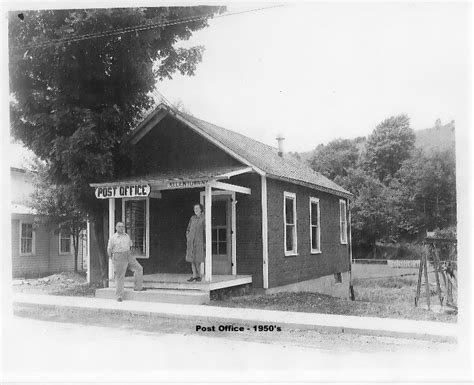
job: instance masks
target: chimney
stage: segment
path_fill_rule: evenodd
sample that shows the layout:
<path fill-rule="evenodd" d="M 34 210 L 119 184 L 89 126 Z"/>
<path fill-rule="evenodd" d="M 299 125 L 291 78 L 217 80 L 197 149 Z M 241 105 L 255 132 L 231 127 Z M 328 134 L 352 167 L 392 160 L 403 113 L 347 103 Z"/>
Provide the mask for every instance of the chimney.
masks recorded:
<path fill-rule="evenodd" d="M 278 135 L 276 139 L 278 142 L 278 155 L 281 157 L 283 157 L 283 142 L 285 138 L 281 135 L 283 134 L 278 134 Z"/>

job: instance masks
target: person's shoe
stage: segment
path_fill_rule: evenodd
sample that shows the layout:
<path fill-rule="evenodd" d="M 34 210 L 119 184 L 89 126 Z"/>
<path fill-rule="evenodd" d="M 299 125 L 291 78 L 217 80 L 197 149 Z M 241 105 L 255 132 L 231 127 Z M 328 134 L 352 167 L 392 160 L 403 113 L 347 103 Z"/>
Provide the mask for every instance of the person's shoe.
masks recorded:
<path fill-rule="evenodd" d="M 200 282 L 201 281 L 201 277 L 197 277 L 194 279 L 198 282 Z"/>
<path fill-rule="evenodd" d="M 187 280 L 188 282 L 192 282 L 197 278 L 192 277 Z"/>
<path fill-rule="evenodd" d="M 117 297 L 117 302 L 122 302 L 123 300 L 120 296 L 118 299 Z"/>
<path fill-rule="evenodd" d="M 143 287 L 143 288 L 139 290 L 135 289 L 133 290 L 136 291 L 146 291 L 147 289 Z"/>

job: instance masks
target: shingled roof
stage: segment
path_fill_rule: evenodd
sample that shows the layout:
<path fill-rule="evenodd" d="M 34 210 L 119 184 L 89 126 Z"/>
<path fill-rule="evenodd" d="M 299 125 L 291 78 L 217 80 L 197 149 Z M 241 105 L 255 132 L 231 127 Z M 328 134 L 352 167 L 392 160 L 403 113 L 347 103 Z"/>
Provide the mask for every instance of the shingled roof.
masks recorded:
<path fill-rule="evenodd" d="M 307 186 L 338 195 L 346 197 L 352 197 L 352 194 L 334 182 L 309 167 L 295 158 L 287 154 L 279 157 L 277 148 L 262 143 L 238 133 L 215 125 L 192 116 L 178 111 L 172 110 L 166 105 L 160 105 L 149 115 L 153 115 L 164 109 L 166 109 L 176 116 L 182 122 L 197 131 L 205 134 L 221 144 L 222 147 L 239 156 L 249 165 L 262 171 L 269 177 Z M 152 120 L 152 116 L 148 116 L 131 134 L 133 136 L 143 125 Z"/>

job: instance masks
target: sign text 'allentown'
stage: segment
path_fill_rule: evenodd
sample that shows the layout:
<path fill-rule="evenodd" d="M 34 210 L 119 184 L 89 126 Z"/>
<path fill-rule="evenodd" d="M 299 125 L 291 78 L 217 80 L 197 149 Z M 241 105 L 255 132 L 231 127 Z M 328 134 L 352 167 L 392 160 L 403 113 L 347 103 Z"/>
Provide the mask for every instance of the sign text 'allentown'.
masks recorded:
<path fill-rule="evenodd" d="M 173 189 L 187 188 L 200 187 L 204 187 L 208 181 L 209 180 L 197 180 L 195 181 L 177 181 L 169 182 L 168 184 L 168 188 Z"/>
<path fill-rule="evenodd" d="M 151 189 L 149 184 L 135 184 L 133 185 L 107 186 L 108 187 L 96 187 L 95 194 L 98 199 L 119 198 L 148 197 L 150 194 Z"/>

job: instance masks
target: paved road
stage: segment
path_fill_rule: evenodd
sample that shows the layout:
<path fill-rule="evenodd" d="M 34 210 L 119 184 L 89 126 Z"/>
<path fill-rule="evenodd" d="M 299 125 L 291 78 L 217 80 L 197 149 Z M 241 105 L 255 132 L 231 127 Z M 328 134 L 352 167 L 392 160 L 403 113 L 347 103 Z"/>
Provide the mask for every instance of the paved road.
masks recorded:
<path fill-rule="evenodd" d="M 13 316 L 4 331 L 2 349 L 2 363 L 3 381 L 208 381 L 278 381 L 313 380 L 328 381 L 341 380 L 360 381 L 370 379 L 378 381 L 423 379 L 440 380 L 466 379 L 466 373 L 458 367 L 446 367 L 446 361 L 460 365 L 456 345 L 378 337 L 318 333 L 309 331 L 284 331 L 278 334 L 218 333 L 199 334 L 195 332 L 195 325 L 164 319 L 160 323 L 147 326 L 145 320 L 114 321 L 107 318 L 67 322 L 63 315 L 43 314 L 43 320 Z M 98 322 L 109 326 L 97 326 Z"/>

